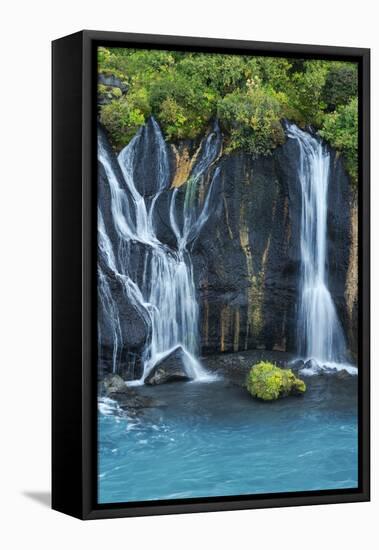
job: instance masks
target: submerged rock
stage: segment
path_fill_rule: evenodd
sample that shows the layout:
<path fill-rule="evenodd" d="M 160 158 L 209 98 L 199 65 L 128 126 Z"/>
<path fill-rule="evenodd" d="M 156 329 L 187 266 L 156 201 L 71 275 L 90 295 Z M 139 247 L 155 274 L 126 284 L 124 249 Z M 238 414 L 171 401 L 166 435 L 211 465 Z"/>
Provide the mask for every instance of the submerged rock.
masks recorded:
<path fill-rule="evenodd" d="M 347 369 L 343 369 L 341 370 L 336 372 L 336 378 L 342 380 L 350 379 L 353 375 L 346 370 Z"/>
<path fill-rule="evenodd" d="M 247 389 L 252 396 L 265 401 L 270 401 L 291 395 L 302 395 L 306 390 L 306 386 L 303 380 L 296 377 L 290 369 L 282 369 L 276 366 L 271 363 L 263 361 L 253 366 L 248 376 L 247 383 Z"/>
<path fill-rule="evenodd" d="M 184 351 L 181 346 L 177 346 L 172 352 L 156 363 L 148 375 L 145 380 L 145 384 L 152 385 L 156 385 L 170 382 L 183 381 L 187 381 L 191 379 L 191 376 L 187 373 L 186 364 L 186 356 Z"/>
<path fill-rule="evenodd" d="M 117 393 L 113 394 L 112 398 L 116 400 L 120 408 L 126 410 L 140 409 L 160 407 L 166 404 L 157 400 L 152 397 L 139 394 L 139 393 L 129 388 L 127 392 Z"/>

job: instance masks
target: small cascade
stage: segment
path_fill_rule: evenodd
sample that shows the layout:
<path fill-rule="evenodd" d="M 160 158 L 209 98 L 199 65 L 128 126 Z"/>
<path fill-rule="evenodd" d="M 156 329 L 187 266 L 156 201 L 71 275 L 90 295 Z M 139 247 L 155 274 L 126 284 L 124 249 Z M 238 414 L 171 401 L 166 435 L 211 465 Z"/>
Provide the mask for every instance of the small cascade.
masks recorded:
<path fill-rule="evenodd" d="M 300 181 L 302 202 L 300 239 L 301 255 L 301 270 L 299 291 L 300 295 L 297 330 L 298 346 L 299 355 L 305 360 L 312 359 L 320 366 L 334 367 L 347 362 L 346 355 L 346 346 L 343 330 L 330 292 L 328 288 L 327 271 L 327 219 L 330 154 L 321 141 L 310 134 L 301 130 L 295 124 L 288 124 L 287 129 L 288 137 L 297 141 L 300 152 L 299 159 L 298 176 Z"/>
<path fill-rule="evenodd" d="M 221 134 L 216 122 L 203 142 L 198 160 L 186 185 L 185 198 L 182 213 L 183 227 L 179 227 L 177 220 L 178 205 L 177 198 L 178 189 L 168 190 L 170 182 L 170 169 L 167 145 L 157 122 L 152 117 L 146 126 L 141 128 L 130 142 L 117 156 L 122 178 L 117 173 L 100 138 L 98 142 L 98 158 L 106 174 L 111 196 L 111 216 L 119 243 L 112 243 L 106 231 L 101 210 L 98 216 L 99 250 L 99 295 L 112 320 L 114 333 L 113 370 L 117 371 L 117 358 L 123 343 L 117 304 L 112 299 L 112 294 L 102 269 L 102 263 L 111 271 L 123 287 L 126 298 L 143 315 L 148 316 L 151 333 L 143 351 L 143 373 L 137 383 L 142 383 L 155 364 L 179 346 L 183 349 L 185 367 L 190 378 L 199 380 L 208 378 L 198 359 L 199 315 L 191 255 L 191 247 L 209 216 L 210 199 L 218 178 L 218 169 L 214 169 L 203 204 L 199 205 L 197 189 L 212 165 L 217 159 L 221 149 Z M 176 247 L 171 248 L 158 239 L 155 224 L 155 211 L 158 199 L 163 192 L 171 194 L 169 220 L 172 231 L 176 238 Z M 136 174 L 137 166 L 140 171 L 139 158 L 143 132 L 149 132 L 149 139 L 153 140 L 153 158 L 149 157 L 149 164 L 155 166 L 154 181 L 146 182 L 149 194 L 138 188 Z M 143 259 L 143 274 L 141 279 L 133 273 L 131 266 L 137 254 Z"/>

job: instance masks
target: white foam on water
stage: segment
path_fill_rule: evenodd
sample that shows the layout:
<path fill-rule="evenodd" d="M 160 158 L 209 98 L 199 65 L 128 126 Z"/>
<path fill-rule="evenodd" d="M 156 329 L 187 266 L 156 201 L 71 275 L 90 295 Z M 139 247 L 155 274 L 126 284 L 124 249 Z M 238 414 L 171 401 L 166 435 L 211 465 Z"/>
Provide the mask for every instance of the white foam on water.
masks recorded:
<path fill-rule="evenodd" d="M 102 415 L 107 416 L 113 415 L 118 412 L 120 412 L 120 409 L 116 401 L 110 398 L 106 397 L 102 397 L 98 399 L 98 410 Z"/>
<path fill-rule="evenodd" d="M 350 375 L 355 376 L 358 374 L 358 370 L 356 366 L 344 363 L 340 363 L 330 362 L 323 365 L 318 365 L 312 368 L 305 367 L 299 370 L 299 374 L 306 376 L 312 376 L 317 375 L 321 372 L 333 374 L 333 373 L 343 371 L 343 370 L 347 371 Z"/>

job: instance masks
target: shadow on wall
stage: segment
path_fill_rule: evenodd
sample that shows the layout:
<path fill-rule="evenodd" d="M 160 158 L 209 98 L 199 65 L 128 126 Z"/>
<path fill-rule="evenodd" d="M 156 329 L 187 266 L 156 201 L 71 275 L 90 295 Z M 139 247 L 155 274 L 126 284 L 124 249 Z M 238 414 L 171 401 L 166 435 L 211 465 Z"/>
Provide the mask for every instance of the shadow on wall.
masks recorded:
<path fill-rule="evenodd" d="M 43 506 L 47 507 L 51 507 L 51 492 L 49 491 L 24 491 L 23 490 L 22 495 L 32 500 L 33 500 Z"/>

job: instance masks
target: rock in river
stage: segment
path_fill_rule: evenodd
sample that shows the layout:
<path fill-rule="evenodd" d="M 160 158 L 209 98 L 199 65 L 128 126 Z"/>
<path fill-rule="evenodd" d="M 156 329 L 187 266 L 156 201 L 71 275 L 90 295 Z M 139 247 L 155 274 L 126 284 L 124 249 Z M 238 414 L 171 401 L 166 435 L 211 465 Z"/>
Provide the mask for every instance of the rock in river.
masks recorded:
<path fill-rule="evenodd" d="M 170 353 L 156 363 L 148 375 L 145 380 L 145 384 L 154 385 L 177 381 L 189 381 L 191 378 L 187 372 L 185 361 L 186 363 L 186 355 L 181 346 L 178 346 Z"/>
<path fill-rule="evenodd" d="M 107 374 L 100 383 L 100 389 L 99 393 L 108 397 L 113 397 L 113 394 L 118 393 L 128 393 L 128 388 L 121 376 L 114 374 Z"/>
<path fill-rule="evenodd" d="M 132 410 L 164 406 L 164 403 L 153 398 L 140 393 L 133 388 L 128 387 L 122 377 L 116 374 L 107 374 L 100 383 L 99 393 L 116 401 L 121 409 L 128 410 L 128 411 Z"/>

